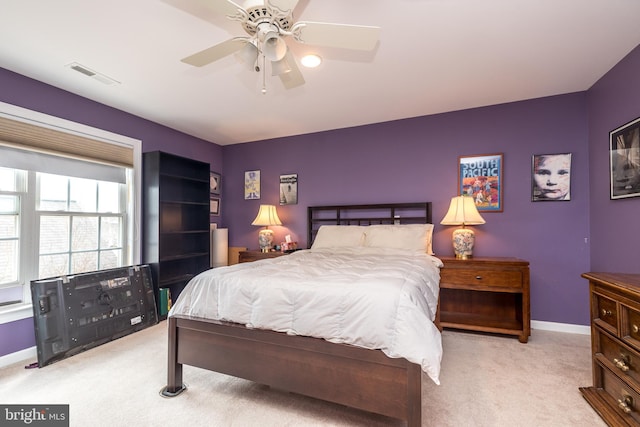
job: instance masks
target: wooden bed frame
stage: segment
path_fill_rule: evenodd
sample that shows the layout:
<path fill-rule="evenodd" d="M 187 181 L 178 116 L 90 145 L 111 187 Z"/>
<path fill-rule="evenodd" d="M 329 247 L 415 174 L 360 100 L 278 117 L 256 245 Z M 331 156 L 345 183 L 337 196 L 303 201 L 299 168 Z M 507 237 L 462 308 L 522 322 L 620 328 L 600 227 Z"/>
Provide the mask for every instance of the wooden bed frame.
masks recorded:
<path fill-rule="evenodd" d="M 241 324 L 181 316 L 168 317 L 169 341 L 168 364 L 168 383 L 161 393 L 167 397 L 174 397 L 186 389 L 183 383 L 183 365 L 190 365 L 242 378 L 281 389 L 406 421 L 409 427 L 421 427 L 421 367 L 402 358 L 389 358 L 381 350 L 370 350 L 348 345 L 332 343 L 321 339 L 302 336 L 294 336 L 266 330 L 248 329 Z M 414 203 L 308 207 L 309 247 L 319 227 L 324 224 L 345 225 L 360 225 L 406 223 L 431 223 L 431 203 Z"/>

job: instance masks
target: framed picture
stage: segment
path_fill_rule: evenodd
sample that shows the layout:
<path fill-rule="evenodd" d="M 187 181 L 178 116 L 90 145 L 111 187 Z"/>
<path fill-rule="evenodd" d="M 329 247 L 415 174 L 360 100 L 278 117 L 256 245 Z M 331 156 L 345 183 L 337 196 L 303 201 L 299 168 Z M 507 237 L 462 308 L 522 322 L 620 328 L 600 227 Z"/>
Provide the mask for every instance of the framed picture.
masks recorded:
<path fill-rule="evenodd" d="M 292 205 L 298 203 L 298 178 L 297 174 L 288 174 L 286 175 L 280 175 L 280 205 Z"/>
<path fill-rule="evenodd" d="M 564 153 L 562 154 L 551 154 L 533 155 L 532 160 L 532 186 L 531 201 L 566 201 L 570 200 L 571 160 L 571 153 Z"/>
<path fill-rule="evenodd" d="M 212 197 L 211 199 L 210 197 L 210 214 L 216 216 L 220 215 L 220 199 L 216 197 Z"/>
<path fill-rule="evenodd" d="M 503 212 L 503 187 L 502 176 L 503 154 L 494 154 L 470 156 L 459 156 L 459 195 L 465 195 L 473 197 L 478 210 L 484 212 Z"/>
<path fill-rule="evenodd" d="M 640 118 L 638 118 L 610 132 L 610 199 L 616 199 L 635 197 L 640 196 Z"/>
<path fill-rule="evenodd" d="M 210 172 L 210 193 L 216 195 L 220 195 L 221 189 L 221 175 L 215 172 Z"/>
<path fill-rule="evenodd" d="M 260 199 L 260 170 L 255 170 L 251 171 L 245 171 L 244 184 L 244 200 L 256 200 Z"/>

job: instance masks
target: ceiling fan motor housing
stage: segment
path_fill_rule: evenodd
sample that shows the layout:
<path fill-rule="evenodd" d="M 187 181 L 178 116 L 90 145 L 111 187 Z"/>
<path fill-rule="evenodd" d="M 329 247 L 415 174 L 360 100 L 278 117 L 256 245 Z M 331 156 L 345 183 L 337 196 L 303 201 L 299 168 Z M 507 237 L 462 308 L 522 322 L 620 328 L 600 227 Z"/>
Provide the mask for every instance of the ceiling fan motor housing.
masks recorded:
<path fill-rule="evenodd" d="M 273 15 L 269 9 L 262 0 L 247 0 L 243 6 L 248 15 L 248 19 L 243 23 L 243 27 L 247 33 L 253 36 L 258 30 L 259 23 L 270 23 L 275 24 L 279 30 L 283 30 L 288 31 L 292 25 L 293 19 L 291 11 L 284 11 L 280 14 Z M 273 10 L 277 12 L 277 8 Z"/>

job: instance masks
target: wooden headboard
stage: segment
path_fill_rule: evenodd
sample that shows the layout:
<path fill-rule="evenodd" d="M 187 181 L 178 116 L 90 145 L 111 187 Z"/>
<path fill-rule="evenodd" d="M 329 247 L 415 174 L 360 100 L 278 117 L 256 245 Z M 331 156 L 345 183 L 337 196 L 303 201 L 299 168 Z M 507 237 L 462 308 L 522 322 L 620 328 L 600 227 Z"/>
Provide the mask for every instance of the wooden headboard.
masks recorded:
<path fill-rule="evenodd" d="M 308 207 L 308 227 L 307 246 L 311 246 L 319 228 L 323 225 L 362 225 L 385 224 L 423 224 L 432 222 L 432 209 L 431 202 L 419 202 L 417 203 L 379 204 L 357 205 L 325 206 L 314 206 Z"/>

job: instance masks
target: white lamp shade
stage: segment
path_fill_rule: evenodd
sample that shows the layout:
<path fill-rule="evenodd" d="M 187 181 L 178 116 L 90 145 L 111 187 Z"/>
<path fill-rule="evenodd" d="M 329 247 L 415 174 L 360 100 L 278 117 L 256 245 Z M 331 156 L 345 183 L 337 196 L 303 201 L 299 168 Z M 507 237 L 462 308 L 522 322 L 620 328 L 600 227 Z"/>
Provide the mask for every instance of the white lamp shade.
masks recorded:
<path fill-rule="evenodd" d="M 263 226 L 282 225 L 282 223 L 278 216 L 275 205 L 260 205 L 259 211 L 256 217 L 252 223 L 252 225 Z"/>
<path fill-rule="evenodd" d="M 480 215 L 475 205 L 473 197 L 465 196 L 456 196 L 451 199 L 449 210 L 441 222 L 442 225 L 477 225 L 484 224 L 485 220 Z"/>

